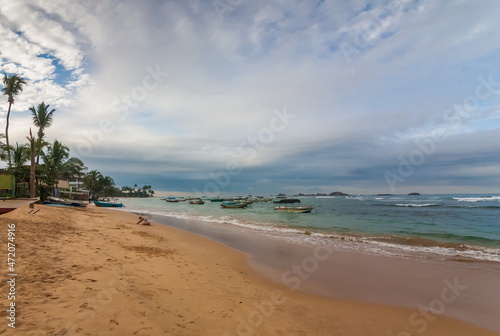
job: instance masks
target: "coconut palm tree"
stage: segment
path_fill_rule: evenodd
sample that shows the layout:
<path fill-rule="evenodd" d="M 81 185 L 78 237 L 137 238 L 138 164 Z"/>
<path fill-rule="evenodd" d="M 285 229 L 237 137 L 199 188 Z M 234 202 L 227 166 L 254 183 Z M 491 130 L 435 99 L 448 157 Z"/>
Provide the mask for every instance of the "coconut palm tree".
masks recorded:
<path fill-rule="evenodd" d="M 99 180 L 103 178 L 102 174 L 96 170 L 91 170 L 93 171 L 88 172 L 84 178 L 83 180 L 85 188 L 89 190 L 91 200 L 92 199 L 96 199 L 96 195 L 98 187 L 99 181 Z"/>
<path fill-rule="evenodd" d="M 32 134 L 31 127 L 28 139 L 29 140 L 30 158 L 30 164 L 29 185 L 29 197 L 31 198 L 35 198 L 36 196 L 36 186 L 35 188 L 36 182 L 36 174 L 35 153 L 35 139 Z"/>
<path fill-rule="evenodd" d="M 86 168 L 81 160 L 73 157 L 69 157 L 69 148 L 57 140 L 56 139 L 53 143 L 48 145 L 46 152 L 42 152 L 43 165 L 38 166 L 42 172 L 39 176 L 41 184 L 40 185 L 40 190 L 41 194 L 43 188 L 43 195 L 53 193 L 53 192 L 60 179 L 70 180 L 76 177 L 83 176 L 83 172 Z"/>
<path fill-rule="evenodd" d="M 63 169 L 63 165 L 69 157 L 69 151 L 68 147 L 64 145 L 60 142 L 58 140 L 54 140 L 53 144 L 49 144 L 47 148 L 47 152 L 42 154 L 44 162 L 44 166 L 46 171 L 46 175 L 47 180 L 45 181 L 49 187 L 53 188 L 56 185 L 61 174 L 61 170 Z"/>
<path fill-rule="evenodd" d="M 9 132 L 8 134 L 9 127 L 9 123 L 11 108 L 15 101 L 14 97 L 18 95 L 19 93 L 23 91 L 23 85 L 27 85 L 26 81 L 18 76 L 17 75 L 13 75 L 9 77 L 4 73 L 3 86 L 4 84 L 3 92 L 8 98 L 7 100 L 9 104 L 8 109 L 6 120 L 6 124 L 5 133 L 7 147 L 9 147 Z M 10 168 L 12 164 L 11 159 L 11 155 L 10 150 L 7 151 L 8 159 L 8 164 Z"/>
<path fill-rule="evenodd" d="M 36 157 L 36 163 L 39 164 L 39 159 L 44 136 L 45 136 L 44 131 L 47 128 L 51 126 L 53 119 L 53 114 L 55 111 L 55 109 L 49 110 L 50 105 L 46 105 L 43 101 L 36 108 L 33 106 L 29 109 L 32 113 L 34 125 L 38 127 L 37 139 L 38 151 Z"/>
<path fill-rule="evenodd" d="M 4 134 L 0 133 L 0 160 L 4 161 L 7 160 L 7 153 L 9 149 L 13 149 L 12 148 L 11 146 L 7 147 L 7 145 L 1 140 L 5 138 Z"/>
<path fill-rule="evenodd" d="M 19 185 L 21 182 L 26 184 L 29 180 L 29 169 L 26 164 L 30 157 L 30 148 L 26 145 L 19 145 L 16 141 L 16 146 L 10 149 L 12 156 L 13 164 L 9 170 L 15 177 L 15 182 L 16 186 L 15 190 L 19 191 Z"/>

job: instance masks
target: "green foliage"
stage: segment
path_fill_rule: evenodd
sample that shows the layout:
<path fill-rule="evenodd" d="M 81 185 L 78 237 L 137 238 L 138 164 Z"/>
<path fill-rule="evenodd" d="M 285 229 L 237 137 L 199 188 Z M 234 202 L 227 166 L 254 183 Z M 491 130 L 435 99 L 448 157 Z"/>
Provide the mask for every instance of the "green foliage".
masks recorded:
<path fill-rule="evenodd" d="M 8 161 L 8 167 L 7 171 L 15 176 L 17 195 L 26 196 L 36 189 L 37 195 L 44 199 L 51 195 L 59 180 L 73 180 L 83 178 L 84 187 L 88 189 L 93 200 L 102 197 L 126 196 L 139 197 L 150 197 L 154 195 L 154 191 L 147 185 L 137 189 L 137 184 L 134 188 L 126 187 L 121 189 L 116 188 L 113 179 L 108 176 L 103 176 L 100 172 L 93 170 L 85 174 L 87 169 L 81 160 L 70 156 L 69 148 L 57 140 L 50 143 L 44 140 L 45 130 L 52 125 L 55 109 L 50 109 L 50 105 L 44 102 L 30 108 L 33 119 L 33 124 L 38 128 L 36 140 L 32 135 L 31 127 L 28 138 L 29 144 L 23 145 L 10 146 L 8 136 L 10 111 L 16 96 L 23 91 L 23 86 L 27 85 L 25 80 L 16 75 L 8 76 L 4 74 L 2 93 L 7 96 L 8 108 L 5 135 L 0 134 L 0 160 Z M 6 145 L 1 141 L 4 137 L 6 141 Z M 41 158 L 43 162 L 39 163 Z"/>
<path fill-rule="evenodd" d="M 27 85 L 26 81 L 18 76 L 17 75 L 13 75 L 9 77 L 5 74 L 4 75 L 3 84 L 4 86 L 2 90 L 7 97 L 8 104 L 8 110 L 6 118 L 6 123 L 5 134 L 7 146 L 8 149 L 10 145 L 9 140 L 9 123 L 11 108 L 15 101 L 14 97 L 23 91 L 23 85 Z M 7 151 L 8 166 L 11 167 L 12 163 L 11 158 L 11 154 L 10 150 Z"/>
<path fill-rule="evenodd" d="M 136 189 L 134 189 L 138 187 L 136 183 L 133 188 L 126 186 L 122 187 L 118 196 L 121 197 L 153 197 L 154 195 L 154 190 L 152 190 L 152 186 L 150 185 L 146 185 L 141 188 Z"/>
<path fill-rule="evenodd" d="M 115 189 L 115 184 L 112 178 L 108 176 L 104 176 L 96 170 L 92 170 L 84 176 L 83 180 L 85 188 L 89 190 L 91 199 L 96 200 L 102 197 L 111 197 L 118 196 L 116 187 Z"/>

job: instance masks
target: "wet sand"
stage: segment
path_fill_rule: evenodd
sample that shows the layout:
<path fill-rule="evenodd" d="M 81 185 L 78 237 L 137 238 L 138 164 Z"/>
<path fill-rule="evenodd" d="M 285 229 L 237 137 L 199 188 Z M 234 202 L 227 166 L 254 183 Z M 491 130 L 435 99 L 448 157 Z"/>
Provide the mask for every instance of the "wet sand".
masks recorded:
<path fill-rule="evenodd" d="M 334 298 L 302 292 L 305 280 L 296 280 L 297 274 L 312 275 L 323 269 L 319 264 L 339 257 L 325 250 L 316 252 L 299 262 L 304 273 L 288 273 L 286 283 L 277 283 L 262 276 L 248 264 L 246 255 L 214 241 L 159 224 L 148 226 L 136 225 L 137 216 L 128 213 L 90 207 L 83 209 L 64 208 L 36 205 L 35 209 L 21 208 L 0 217 L 2 229 L 2 251 L 6 251 L 7 225 L 14 222 L 16 229 L 16 330 L 8 327 L 4 308 L 0 328 L 0 335 L 284 335 L 393 335 L 397 336 L 422 335 L 499 335 L 497 333 L 431 312 Z M 460 286 L 453 284 L 441 286 L 435 298 L 441 300 L 446 307 L 458 304 L 463 297 Z M 290 256 L 295 264 L 305 252 L 283 251 L 277 247 L 276 253 Z M 8 306 L 6 281 L 2 281 L 0 302 L 3 308 Z M 437 313 L 441 307 L 437 300 L 434 308 Z M 362 270 L 357 278 L 368 276 Z M 356 290 L 356 284 L 351 284 L 350 290 Z M 338 272 L 350 272 L 348 267 Z M 401 284 L 408 289 L 412 284 Z"/>
<path fill-rule="evenodd" d="M 498 313 L 500 309 L 500 291 L 498 287 L 500 280 L 500 264 L 489 262 L 468 262 L 420 261 L 390 257 L 373 256 L 359 253 L 336 251 L 324 252 L 325 258 L 320 258 L 323 251 L 319 251 L 320 259 L 315 260 L 315 247 L 299 245 L 255 234 L 251 231 L 229 225 L 199 222 L 160 216 L 152 216 L 159 222 L 168 221 L 168 225 L 202 235 L 244 252 L 249 256 L 250 263 L 265 276 L 278 283 L 286 285 L 291 288 L 334 298 L 411 308 L 417 311 L 424 309 L 430 310 L 433 315 L 444 315 L 499 332 Z M 458 289 L 455 300 L 450 297 L 446 303 L 441 298 L 442 292 L 451 287 Z"/>

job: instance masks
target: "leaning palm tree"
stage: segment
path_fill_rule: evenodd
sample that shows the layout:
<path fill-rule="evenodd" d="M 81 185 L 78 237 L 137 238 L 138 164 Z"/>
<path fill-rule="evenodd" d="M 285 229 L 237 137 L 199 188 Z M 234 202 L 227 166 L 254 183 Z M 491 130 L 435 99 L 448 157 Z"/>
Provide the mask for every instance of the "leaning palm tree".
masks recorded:
<path fill-rule="evenodd" d="M 37 141 L 38 149 L 36 157 L 36 163 L 39 164 L 39 160 L 44 137 L 45 135 L 44 130 L 51 126 L 53 120 L 52 116 L 56 109 L 49 110 L 50 105 L 46 105 L 43 101 L 36 108 L 33 106 L 29 109 L 32 113 L 34 125 L 38 127 L 38 131 L 37 135 L 38 137 Z"/>
<path fill-rule="evenodd" d="M 9 77 L 5 74 L 4 75 L 3 83 L 4 87 L 2 90 L 5 96 L 9 96 L 7 100 L 9 104 L 8 109 L 6 120 L 6 124 L 5 133 L 7 147 L 9 147 L 9 132 L 8 134 L 9 126 L 9 122 L 11 107 L 15 103 L 14 97 L 18 95 L 19 93 L 23 91 L 23 85 L 27 85 L 26 81 L 18 76 L 17 75 L 13 75 Z M 12 164 L 11 159 L 11 155 L 10 150 L 7 151 L 8 159 L 8 164 L 10 168 Z"/>

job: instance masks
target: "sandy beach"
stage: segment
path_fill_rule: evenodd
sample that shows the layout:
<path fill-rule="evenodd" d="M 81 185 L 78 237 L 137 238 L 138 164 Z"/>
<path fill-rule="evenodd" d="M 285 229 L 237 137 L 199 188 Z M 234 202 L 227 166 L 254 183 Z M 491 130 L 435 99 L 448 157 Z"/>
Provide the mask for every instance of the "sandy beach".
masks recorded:
<path fill-rule="evenodd" d="M 288 280 L 281 284 L 264 277 L 247 262 L 247 255 L 206 238 L 162 225 L 144 226 L 136 225 L 137 216 L 129 213 L 91 207 L 80 209 L 35 205 L 34 209 L 23 207 L 0 217 L 3 260 L 7 260 L 8 227 L 15 227 L 15 299 L 9 299 L 9 291 L 13 291 L 5 270 L 1 288 L 2 321 L 0 335 L 222 335 L 392 335 L 396 336 L 423 335 L 500 335 L 496 332 L 441 315 L 440 311 L 458 299 L 463 289 L 451 276 L 448 283 L 441 284 L 429 311 L 335 298 L 300 291 L 300 274 L 308 275 L 316 272 L 315 264 L 328 258 L 330 251 L 316 249 L 310 259 L 303 259 L 301 272 L 279 273 Z M 15 302 L 15 313 L 5 312 Z M 411 284 L 398 283 L 411 291 Z M 346 263 L 345 272 L 350 272 L 350 266 Z M 9 315 L 15 317 L 14 323 L 8 319 Z M 346 285 L 343 290 L 353 289 Z M 469 303 L 462 300 L 462 306 Z"/>

